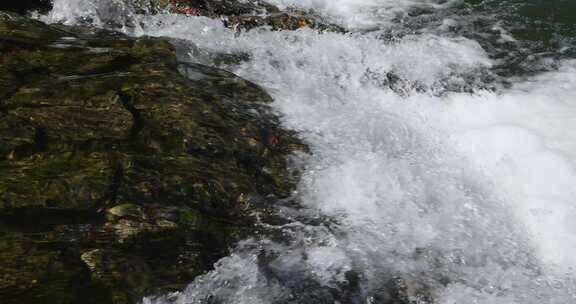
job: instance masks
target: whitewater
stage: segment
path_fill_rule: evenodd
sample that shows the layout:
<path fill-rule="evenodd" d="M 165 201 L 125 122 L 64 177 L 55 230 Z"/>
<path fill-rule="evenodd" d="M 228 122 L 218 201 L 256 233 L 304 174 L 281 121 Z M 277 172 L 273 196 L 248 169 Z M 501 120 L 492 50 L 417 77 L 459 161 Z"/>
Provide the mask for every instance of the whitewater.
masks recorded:
<path fill-rule="evenodd" d="M 273 31 L 265 27 L 242 32 L 224 27 L 220 20 L 169 14 L 139 14 L 113 0 L 55 0 L 53 11 L 41 20 L 69 24 L 88 23 L 125 32 L 130 35 L 174 38 L 182 60 L 215 66 L 214 54 L 246 55 L 249 59 L 218 66 L 260 85 L 274 97 L 273 109 L 279 114 L 285 127 L 297 131 L 311 149 L 310 155 L 295 155 L 295 163 L 304 173 L 291 201 L 278 203 L 276 207 L 289 224 L 266 227 L 276 233 L 241 241 L 229 256 L 217 262 L 214 270 L 197 278 L 182 292 L 142 299 L 142 303 L 390 303 L 389 285 L 399 284 L 406 293 L 406 303 L 497 304 L 576 303 L 576 131 L 576 61 L 566 57 L 551 63 L 545 59 L 538 63 L 552 68 L 538 73 L 501 76 L 492 71 L 503 62 L 492 58 L 480 42 L 451 30 L 466 25 L 467 18 L 450 13 L 450 9 L 463 1 L 401 0 L 272 0 L 277 6 L 310 9 L 327 21 L 343 26 L 349 33 L 320 32 L 306 27 L 295 31 Z M 435 21 L 414 24 L 398 21 L 416 8 L 429 10 Z M 496 20 L 490 26 L 497 42 L 515 44 L 515 37 Z"/>

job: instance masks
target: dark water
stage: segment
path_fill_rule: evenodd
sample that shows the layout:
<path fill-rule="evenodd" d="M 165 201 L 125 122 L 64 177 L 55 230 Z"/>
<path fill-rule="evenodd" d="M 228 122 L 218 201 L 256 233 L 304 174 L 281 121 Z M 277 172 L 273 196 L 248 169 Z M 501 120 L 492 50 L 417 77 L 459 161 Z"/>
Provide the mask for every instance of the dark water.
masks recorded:
<path fill-rule="evenodd" d="M 483 16 L 472 24 L 482 28 L 482 22 L 493 18 L 516 39 L 517 43 L 511 45 L 501 44 L 489 39 L 482 39 L 483 30 L 477 28 L 471 33 L 465 34 L 482 42 L 486 49 L 489 50 L 494 59 L 499 59 L 505 61 L 499 72 L 504 76 L 543 72 L 558 67 L 558 60 L 576 56 L 576 2 L 567 0 L 554 0 L 550 1 L 536 0 L 534 1 L 471 1 L 470 5 L 472 14 L 478 13 Z M 489 34 L 489 29 L 484 31 Z"/>
<path fill-rule="evenodd" d="M 576 57 L 576 2 L 569 0 L 466 0 L 457 2 L 442 9 L 432 9 L 427 6 L 416 6 L 399 15 L 396 19 L 397 25 L 384 30 L 388 39 L 416 33 L 433 32 L 440 35 L 454 37 L 462 36 L 479 42 L 495 63 L 490 75 L 485 75 L 481 81 L 486 85 L 495 82 L 507 84 L 512 76 L 527 76 L 557 69 L 561 60 Z M 440 26 L 446 18 L 456 21 L 454 25 Z M 443 3 L 447 1 L 435 1 L 435 3 Z"/>
<path fill-rule="evenodd" d="M 6 11 L 17 12 L 15 13 L 25 14 L 29 12 L 34 10 L 38 10 L 44 12 L 49 11 L 52 7 L 52 0 L 20 0 L 18 1 L 3 1 L 0 4 L 0 10 Z"/>

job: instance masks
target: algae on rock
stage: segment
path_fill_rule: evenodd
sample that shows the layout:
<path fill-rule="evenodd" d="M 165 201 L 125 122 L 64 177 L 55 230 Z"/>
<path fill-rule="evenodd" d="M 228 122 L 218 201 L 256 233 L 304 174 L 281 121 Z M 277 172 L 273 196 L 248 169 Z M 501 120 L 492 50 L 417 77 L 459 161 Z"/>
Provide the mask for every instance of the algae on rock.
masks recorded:
<path fill-rule="evenodd" d="M 134 39 L 116 33 L 79 27 L 53 26 L 0 11 L 0 246 L 6 258 L 0 259 L 0 267 L 5 273 L 0 279 L 0 296 L 9 303 L 129 303 L 160 288 L 170 289 L 182 287 L 224 255 L 235 239 L 255 229 L 253 213 L 267 209 L 262 203 L 289 196 L 295 182 L 286 160 L 296 150 L 306 150 L 293 133 L 282 129 L 267 105 L 272 99 L 258 86 L 227 72 L 201 65 L 178 63 L 173 46 L 163 39 L 149 38 Z M 259 198 L 258 207 L 250 201 L 250 197 Z"/>

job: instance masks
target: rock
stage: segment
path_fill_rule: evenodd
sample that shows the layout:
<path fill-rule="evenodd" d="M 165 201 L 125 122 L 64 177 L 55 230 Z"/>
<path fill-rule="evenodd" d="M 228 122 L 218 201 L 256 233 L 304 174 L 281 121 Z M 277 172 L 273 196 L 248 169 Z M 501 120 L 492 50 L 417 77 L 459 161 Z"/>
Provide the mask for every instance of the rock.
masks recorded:
<path fill-rule="evenodd" d="M 126 255 L 119 251 L 95 249 L 81 253 L 81 259 L 88 267 L 91 271 L 91 278 L 94 283 L 110 290 L 112 303 L 128 303 L 133 302 L 133 299 L 144 292 L 143 286 L 148 286 L 150 279 L 150 271 L 145 261 L 133 256 Z"/>
<path fill-rule="evenodd" d="M 436 296 L 434 294 L 434 289 L 422 282 L 418 280 L 406 277 L 396 277 L 392 279 L 372 296 L 372 300 L 376 303 L 413 304 L 422 303 L 435 303 Z"/>
<path fill-rule="evenodd" d="M 126 217 L 130 216 L 135 217 L 140 217 L 142 214 L 142 208 L 139 206 L 132 204 L 122 204 L 109 209 L 107 211 L 109 214 L 115 217 Z"/>
<path fill-rule="evenodd" d="M 90 280 L 90 274 L 79 259 L 66 257 L 65 248 L 57 250 L 50 250 L 40 244 L 36 244 L 19 235 L 0 235 L 0 264 L 2 271 L 0 275 L 0 294 L 3 303 L 10 304 L 33 303 L 70 303 L 84 296 L 94 295 L 98 292 L 98 288 L 81 283 Z M 86 303 L 96 303 L 102 297 L 96 296 L 92 299 L 87 299 Z"/>
<path fill-rule="evenodd" d="M 121 219 L 115 223 L 110 226 L 117 238 L 120 243 L 123 243 L 134 238 L 138 236 L 142 236 L 148 234 L 164 232 L 177 229 L 178 227 L 176 223 L 166 220 L 159 220 L 150 222 L 146 221 L 142 221 L 126 219 Z"/>
<path fill-rule="evenodd" d="M 43 36 L 31 38 L 19 36 L 19 31 L 0 32 L 0 38 L 11 43 L 3 45 L 2 68 L 7 78 L 16 77 L 15 81 L 3 87 L 7 93 L 0 107 L 2 118 L 0 137 L 7 139 L 0 150 L 4 170 L 0 174 L 0 209 L 32 207 L 49 207 L 61 209 L 97 209 L 123 201 L 132 201 L 141 204 L 162 201 L 176 205 L 195 207 L 216 215 L 235 215 L 234 204 L 240 194 L 258 192 L 285 197 L 288 189 L 284 159 L 295 141 L 292 135 L 278 128 L 278 124 L 265 105 L 271 98 L 255 85 L 226 72 L 198 65 L 187 64 L 181 68 L 192 80 L 186 80 L 176 71 L 177 63 L 170 45 L 159 39 L 118 40 L 111 43 L 100 40 L 85 40 L 36 24 Z M 273 144 L 267 139 L 272 134 L 281 139 L 281 145 Z M 5 20 L 0 20 L 0 27 L 16 26 Z M 40 46 L 42 39 L 46 39 L 46 45 Z"/>
<path fill-rule="evenodd" d="M 257 27 L 268 26 L 275 30 L 295 30 L 300 28 L 307 27 L 323 31 L 328 31 L 345 32 L 343 28 L 326 22 L 319 16 L 311 12 L 291 8 L 284 11 L 273 5 L 263 1 L 217 0 L 154 0 L 148 5 L 146 11 L 160 11 L 163 9 L 175 13 L 194 16 L 204 16 L 216 19 L 222 19 L 226 26 L 240 30 L 249 30 Z M 137 6 L 142 7 L 142 1 Z M 152 7 L 157 9 L 150 9 Z"/>
<path fill-rule="evenodd" d="M 0 12 L 0 243 L 8 256 L 0 259 L 0 268 L 10 276 L 0 281 L 0 295 L 9 294 L 13 303 L 45 303 L 56 297 L 60 303 L 135 303 L 142 295 L 183 287 L 197 275 L 210 269 L 213 263 L 225 255 L 234 241 L 254 231 L 255 213 L 264 214 L 274 200 L 289 196 L 297 178 L 288 168 L 287 159 L 293 152 L 306 149 L 293 133 L 282 129 L 268 107 L 271 97 L 258 86 L 225 71 L 201 65 L 178 63 L 173 45 L 162 39 L 150 38 L 133 39 L 117 33 L 81 27 L 51 26 L 13 14 Z M 262 198 L 254 205 L 247 197 Z M 18 256 L 30 251 L 29 259 Z"/>
<path fill-rule="evenodd" d="M 273 13 L 279 12 L 278 8 L 270 4 L 263 1 L 255 0 L 242 1 L 240 0 L 157 0 L 152 2 L 161 7 L 168 7 L 174 12 L 192 15 L 199 15 L 211 17 L 254 14 Z"/>
<path fill-rule="evenodd" d="M 268 26 L 275 30 L 296 30 L 300 28 L 308 27 L 321 30 L 329 30 L 343 32 L 343 30 L 332 25 L 327 25 L 305 14 L 299 14 L 282 12 L 282 13 L 271 14 L 265 16 L 251 15 L 231 16 L 226 19 L 228 25 L 239 29 L 248 30 L 262 26 Z"/>
<path fill-rule="evenodd" d="M 17 1 L 3 1 L 0 4 L 0 11 L 9 11 L 21 14 L 27 13 L 31 11 L 45 12 L 49 11 L 52 7 L 52 0 L 19 0 Z"/>

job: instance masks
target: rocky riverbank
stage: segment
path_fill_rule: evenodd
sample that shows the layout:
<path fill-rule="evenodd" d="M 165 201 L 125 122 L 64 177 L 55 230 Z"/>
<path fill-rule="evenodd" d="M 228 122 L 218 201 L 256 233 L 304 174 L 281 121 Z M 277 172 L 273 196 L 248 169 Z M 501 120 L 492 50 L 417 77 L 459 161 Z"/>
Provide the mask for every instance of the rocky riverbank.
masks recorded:
<path fill-rule="evenodd" d="M 85 27 L 50 26 L 16 14 L 1 12 L 0 17 L 0 270 L 0 297 L 4 303 L 134 303 L 144 295 L 182 288 L 197 275 L 211 269 L 213 263 L 226 254 L 237 239 L 255 232 L 256 215 L 267 215 L 275 200 L 289 196 L 298 176 L 287 165 L 292 154 L 307 150 L 292 132 L 283 130 L 267 106 L 271 97 L 256 85 L 225 71 L 205 66 L 178 62 L 172 45 L 167 40 L 152 38 L 133 39 L 117 33 Z M 205 11 L 216 14 L 216 8 L 206 6 Z"/>

